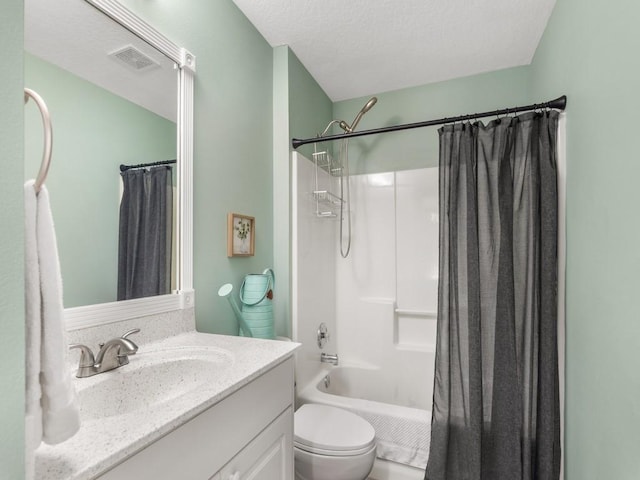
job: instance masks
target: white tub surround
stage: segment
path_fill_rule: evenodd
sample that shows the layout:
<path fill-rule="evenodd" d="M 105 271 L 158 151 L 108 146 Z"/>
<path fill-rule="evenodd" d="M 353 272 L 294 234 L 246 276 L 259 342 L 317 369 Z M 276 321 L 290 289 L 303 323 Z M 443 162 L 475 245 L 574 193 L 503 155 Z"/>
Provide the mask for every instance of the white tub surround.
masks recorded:
<path fill-rule="evenodd" d="M 331 338 L 323 351 L 330 354 L 336 353 L 337 347 L 335 339 L 336 329 L 336 297 L 335 292 L 336 260 L 339 256 L 338 235 L 338 222 L 336 218 L 317 216 L 318 203 L 314 192 L 317 188 L 316 183 L 316 174 L 322 188 L 335 191 L 335 179 L 322 169 L 315 169 L 314 164 L 297 152 L 293 152 L 292 175 L 295 180 L 292 184 L 292 215 L 294 226 L 292 245 L 292 327 L 293 339 L 303 344 L 296 354 L 296 379 L 299 384 L 305 384 L 316 375 L 317 371 L 327 365 L 320 363 L 320 350 L 317 346 L 317 331 L 320 323 L 325 323 L 328 328 Z"/>
<path fill-rule="evenodd" d="M 346 259 L 338 258 L 336 264 L 336 338 L 338 354 L 346 362 L 368 364 L 389 369 L 404 377 L 403 382 L 414 382 L 421 377 L 430 406 L 432 394 L 436 325 L 438 274 L 438 168 L 424 168 L 415 170 L 359 175 L 351 176 L 351 200 L 350 207 L 353 211 L 353 237 L 351 254 Z"/>
<path fill-rule="evenodd" d="M 194 388 L 186 373 L 185 378 L 174 375 L 167 377 L 172 384 L 166 386 L 176 390 L 175 383 L 184 383 L 189 395 L 179 395 L 164 403 L 154 404 L 151 398 L 150 406 L 138 408 L 130 408 L 124 413 L 94 419 L 100 412 L 81 412 L 82 425 L 79 432 L 68 441 L 56 446 L 41 445 L 36 452 L 36 477 L 40 480 L 73 480 L 95 478 L 177 429 L 192 419 L 241 389 L 289 359 L 299 344 L 295 343 L 206 334 L 191 331 L 149 343 L 140 343 L 138 353 L 130 357 L 130 364 L 89 378 L 76 379 L 76 386 L 81 397 L 83 388 L 91 382 L 98 382 L 103 375 L 118 376 L 144 366 L 148 360 L 161 351 L 169 356 L 183 353 L 194 356 L 195 362 L 211 354 L 218 367 L 210 382 L 199 384 Z M 143 374 L 137 383 L 139 392 L 148 391 Z M 105 414 L 109 413 L 106 407 L 118 410 L 109 403 L 110 399 L 105 394 Z M 136 390 L 127 393 L 136 396 Z"/>

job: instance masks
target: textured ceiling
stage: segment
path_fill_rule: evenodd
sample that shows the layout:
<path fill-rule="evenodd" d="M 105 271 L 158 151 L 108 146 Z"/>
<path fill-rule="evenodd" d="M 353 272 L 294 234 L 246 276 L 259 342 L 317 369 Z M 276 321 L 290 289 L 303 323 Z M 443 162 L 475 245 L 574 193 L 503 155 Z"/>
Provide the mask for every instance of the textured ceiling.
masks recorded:
<path fill-rule="evenodd" d="M 233 0 L 272 46 L 288 45 L 332 100 L 337 101 L 501 69 L 530 63 L 556 0 L 256 0 Z"/>

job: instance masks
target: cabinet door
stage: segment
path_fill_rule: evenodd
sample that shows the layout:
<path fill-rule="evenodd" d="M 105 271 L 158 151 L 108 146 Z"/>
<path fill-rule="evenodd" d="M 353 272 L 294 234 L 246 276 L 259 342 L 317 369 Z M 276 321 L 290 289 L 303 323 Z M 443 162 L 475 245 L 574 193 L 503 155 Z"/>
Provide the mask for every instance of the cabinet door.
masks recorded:
<path fill-rule="evenodd" d="M 290 406 L 231 460 L 220 472 L 220 480 L 293 480 L 293 445 L 292 441 L 293 427 L 293 412 Z"/>

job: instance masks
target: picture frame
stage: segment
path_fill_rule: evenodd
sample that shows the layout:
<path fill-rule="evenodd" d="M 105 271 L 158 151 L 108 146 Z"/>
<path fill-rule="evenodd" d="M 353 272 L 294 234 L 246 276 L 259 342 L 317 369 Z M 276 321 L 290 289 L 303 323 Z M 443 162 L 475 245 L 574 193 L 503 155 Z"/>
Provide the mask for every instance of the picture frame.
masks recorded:
<path fill-rule="evenodd" d="M 227 257 L 242 257 L 253 256 L 255 253 L 255 217 L 234 213 L 228 213 L 227 220 Z"/>

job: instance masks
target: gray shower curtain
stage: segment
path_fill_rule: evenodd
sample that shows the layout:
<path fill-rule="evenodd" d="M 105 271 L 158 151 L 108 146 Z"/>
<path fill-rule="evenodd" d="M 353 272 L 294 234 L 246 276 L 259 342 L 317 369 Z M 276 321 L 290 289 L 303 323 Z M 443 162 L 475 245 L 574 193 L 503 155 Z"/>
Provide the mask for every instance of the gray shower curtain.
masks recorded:
<path fill-rule="evenodd" d="M 171 268 L 173 200 L 172 171 L 170 167 L 162 166 L 148 169 L 132 169 L 121 173 L 124 189 L 120 207 L 120 215 L 117 300 L 124 300 L 170 293 L 171 285 Z"/>
<path fill-rule="evenodd" d="M 440 239 L 438 324 L 430 454 L 425 476 L 425 480 L 558 480 L 560 467 L 560 429 L 557 333 L 557 198 L 556 143 L 558 112 L 550 111 L 497 120 L 485 126 L 481 123 L 449 125 L 440 129 Z"/>

